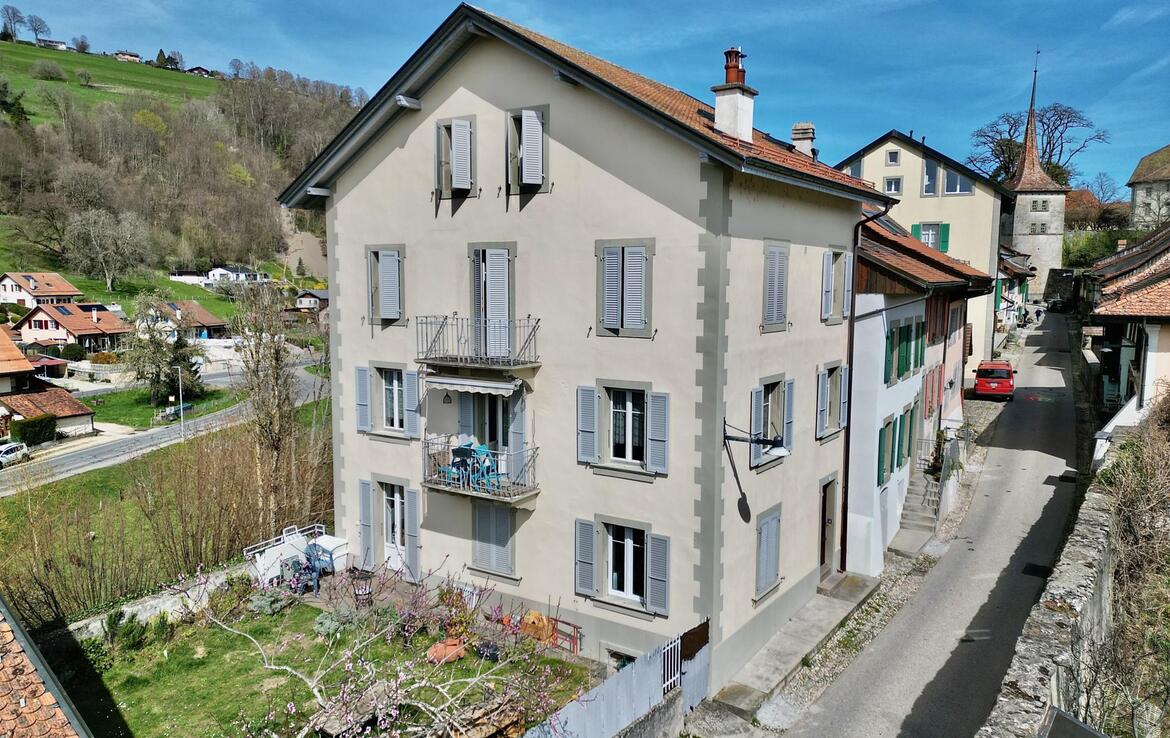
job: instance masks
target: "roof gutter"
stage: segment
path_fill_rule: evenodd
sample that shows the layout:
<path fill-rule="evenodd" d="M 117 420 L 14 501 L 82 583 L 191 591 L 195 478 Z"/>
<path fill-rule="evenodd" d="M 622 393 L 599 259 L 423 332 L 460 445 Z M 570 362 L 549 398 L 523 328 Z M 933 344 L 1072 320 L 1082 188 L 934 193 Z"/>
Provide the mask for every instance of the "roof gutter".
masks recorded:
<path fill-rule="evenodd" d="M 848 524 L 850 469 L 851 456 L 850 451 L 852 430 L 855 424 L 849 421 L 845 428 L 843 443 L 842 494 L 841 525 L 841 549 L 840 570 L 846 570 L 848 547 Z M 847 335 L 847 366 L 853 367 L 857 296 L 856 281 L 857 269 L 853 268 L 853 274 L 855 283 L 850 291 L 850 312 Z M 888 214 L 894 203 L 888 201 L 883 204 L 883 209 L 858 221 L 854 226 L 853 239 L 854 260 L 856 260 L 861 241 L 861 233 L 864 226 Z M 850 413 L 855 406 L 855 387 L 857 383 L 851 380 L 849 384 L 849 403 Z"/>

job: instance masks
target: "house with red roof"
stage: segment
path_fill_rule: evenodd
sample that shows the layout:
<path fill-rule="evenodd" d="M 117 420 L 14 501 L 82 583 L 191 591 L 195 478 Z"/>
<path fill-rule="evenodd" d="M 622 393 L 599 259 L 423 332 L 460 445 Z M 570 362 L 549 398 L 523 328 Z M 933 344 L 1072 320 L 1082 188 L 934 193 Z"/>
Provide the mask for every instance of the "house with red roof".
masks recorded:
<path fill-rule="evenodd" d="M 27 307 L 43 304 L 72 303 L 82 295 L 81 291 L 55 272 L 8 272 L 0 275 L 0 303 L 13 303 Z"/>
<path fill-rule="evenodd" d="M 87 352 L 108 351 L 117 347 L 123 337 L 132 330 L 131 326 L 118 315 L 102 304 L 92 303 L 66 303 L 62 304 L 38 305 L 19 320 L 13 327 L 21 336 L 21 342 L 25 344 L 51 345 L 80 344 Z"/>
<path fill-rule="evenodd" d="M 1166 145 L 1141 158 L 1127 182 L 1127 186 L 1131 188 L 1131 220 L 1133 228 L 1156 228 L 1170 221 L 1170 145 Z"/>
<path fill-rule="evenodd" d="M 12 421 L 52 414 L 57 418 L 57 431 L 64 435 L 81 435 L 93 432 L 93 411 L 64 388 L 56 387 L 35 376 L 40 364 L 31 362 L 6 334 L 0 332 L 0 439 L 8 438 Z"/>
<path fill-rule="evenodd" d="M 987 274 L 924 243 L 887 215 L 869 210 L 874 220 L 863 225 L 857 252 L 851 382 L 853 387 L 849 457 L 847 568 L 851 571 L 873 577 L 882 573 L 887 548 L 913 553 L 928 539 L 953 504 L 958 483 L 952 469 L 929 469 L 959 443 L 952 440 L 963 423 L 962 387 L 970 353 L 967 302 L 990 293 L 993 279 Z"/>
<path fill-rule="evenodd" d="M 330 331 L 334 405 L 339 415 L 334 441 L 337 462 L 335 528 L 361 567 L 398 569 L 417 582 L 448 574 L 492 585 L 505 608 L 557 605 L 557 617 L 588 632 L 583 655 L 617 665 L 702 620 L 711 621 L 710 691 L 751 678 L 741 671 L 798 608 L 846 579 L 844 487 L 851 370 L 849 344 L 856 242 L 864 203 L 885 210 L 896 198 L 820 161 L 806 110 L 787 96 L 792 142 L 766 132 L 754 115 L 757 96 L 782 93 L 750 87 L 741 48 L 710 59 L 710 89 L 684 92 L 465 3 L 459 6 L 278 197 L 285 206 L 323 210 L 330 224 Z M 767 696 L 744 684 L 747 702 Z"/>

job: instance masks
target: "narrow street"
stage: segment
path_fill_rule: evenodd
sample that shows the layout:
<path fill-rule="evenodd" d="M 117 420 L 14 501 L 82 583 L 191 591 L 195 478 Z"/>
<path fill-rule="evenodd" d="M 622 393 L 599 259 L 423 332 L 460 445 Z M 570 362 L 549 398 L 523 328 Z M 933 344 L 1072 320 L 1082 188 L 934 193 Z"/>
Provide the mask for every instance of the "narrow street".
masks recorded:
<path fill-rule="evenodd" d="M 1065 316 L 1049 313 L 1027 339 L 1017 363 L 1016 397 L 980 444 L 989 450 L 981 469 L 969 470 L 979 476 L 970 509 L 950 547 L 927 577 L 917 594 L 786 735 L 844 738 L 927 737 L 963 738 L 974 734 L 992 708 L 1022 625 L 1044 586 L 1045 578 L 1059 551 L 1074 492 L 1074 483 L 1059 481 L 1060 474 L 1075 467 L 1076 423 Z"/>

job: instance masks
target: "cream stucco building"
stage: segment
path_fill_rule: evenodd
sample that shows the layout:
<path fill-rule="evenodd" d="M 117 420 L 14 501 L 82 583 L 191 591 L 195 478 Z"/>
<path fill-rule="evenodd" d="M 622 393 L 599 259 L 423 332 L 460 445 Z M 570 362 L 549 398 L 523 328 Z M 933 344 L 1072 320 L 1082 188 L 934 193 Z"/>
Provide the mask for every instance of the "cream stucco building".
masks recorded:
<path fill-rule="evenodd" d="M 728 50 L 724 70 L 712 64 L 714 106 L 466 5 L 460 7 L 280 197 L 285 206 L 324 208 L 329 240 L 335 463 L 335 527 L 364 566 L 404 567 L 414 580 L 447 574 L 492 585 L 503 604 L 541 608 L 583 629 L 583 654 L 602 661 L 636 655 L 706 618 L 712 623 L 712 689 L 726 683 L 825 579 L 840 569 L 844 431 L 849 419 L 848 320 L 854 237 L 863 202 L 886 204 L 890 199 L 858 180 L 814 161 L 807 139 L 799 149 L 752 128 L 753 90 L 746 86 L 737 50 Z M 752 434 L 758 443 L 723 442 L 730 435 Z"/>

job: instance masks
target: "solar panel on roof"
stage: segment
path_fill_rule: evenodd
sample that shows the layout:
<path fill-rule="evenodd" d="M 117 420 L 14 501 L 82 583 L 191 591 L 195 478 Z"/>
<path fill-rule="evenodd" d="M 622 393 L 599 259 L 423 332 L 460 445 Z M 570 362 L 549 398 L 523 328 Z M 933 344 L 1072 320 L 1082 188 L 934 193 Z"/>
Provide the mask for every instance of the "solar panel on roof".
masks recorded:
<path fill-rule="evenodd" d="M 66 306 L 62 305 L 55 305 L 56 310 L 62 315 L 71 315 L 70 310 Z"/>
<path fill-rule="evenodd" d="M 171 301 L 168 305 L 171 309 L 176 310 L 180 309 L 179 308 L 179 307 L 176 303 L 172 302 Z"/>

